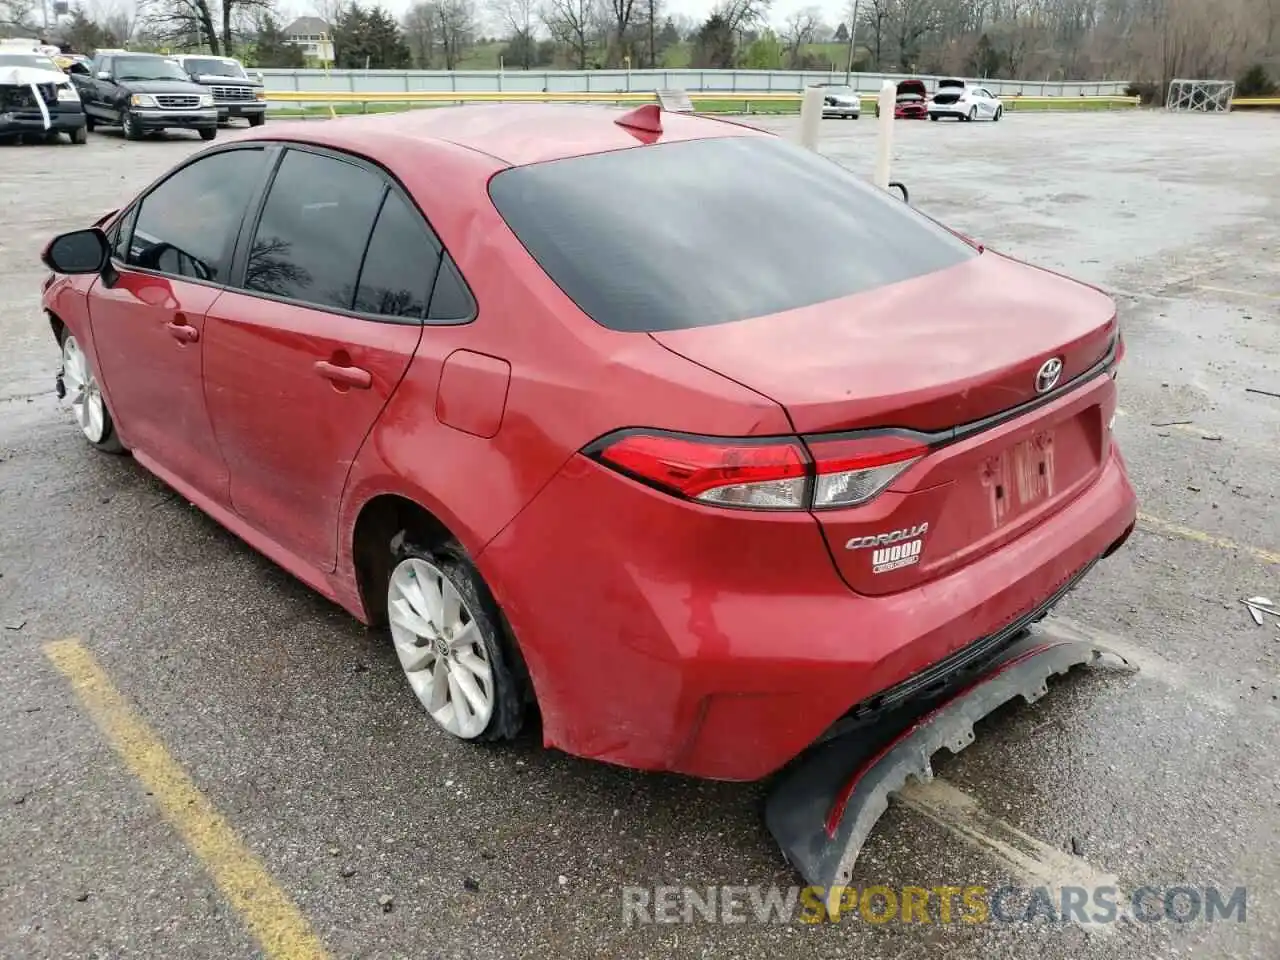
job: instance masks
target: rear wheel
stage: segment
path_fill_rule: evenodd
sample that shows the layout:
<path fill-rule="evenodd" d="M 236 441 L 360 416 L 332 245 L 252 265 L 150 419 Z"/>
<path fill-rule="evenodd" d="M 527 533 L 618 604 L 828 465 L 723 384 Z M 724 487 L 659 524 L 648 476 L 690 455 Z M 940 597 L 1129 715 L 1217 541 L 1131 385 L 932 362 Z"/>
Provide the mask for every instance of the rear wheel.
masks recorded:
<path fill-rule="evenodd" d="M 62 334 L 62 368 L 61 381 L 77 423 L 86 439 L 93 447 L 104 452 L 117 454 L 126 452 L 117 434 L 88 357 L 81 349 L 75 337 L 65 330 Z"/>
<path fill-rule="evenodd" d="M 88 135 L 87 125 L 75 129 L 71 134 L 71 141 L 73 144 L 82 145 L 87 143 Z"/>
<path fill-rule="evenodd" d="M 85 129 L 89 132 L 94 132 L 95 124 L 94 118 L 90 115 L 86 114 L 85 119 Z"/>
<path fill-rule="evenodd" d="M 455 542 L 428 551 L 414 545 L 404 530 L 391 541 L 392 564 L 387 590 L 387 617 L 394 646 L 404 673 L 420 703 L 438 726 L 461 740 L 488 741 L 511 739 L 519 732 L 525 710 L 521 682 L 512 670 L 503 629 L 503 617 L 482 578 Z"/>
<path fill-rule="evenodd" d="M 976 106 L 971 108 L 966 117 L 966 121 L 971 122 L 975 121 L 978 114 L 978 110 Z"/>

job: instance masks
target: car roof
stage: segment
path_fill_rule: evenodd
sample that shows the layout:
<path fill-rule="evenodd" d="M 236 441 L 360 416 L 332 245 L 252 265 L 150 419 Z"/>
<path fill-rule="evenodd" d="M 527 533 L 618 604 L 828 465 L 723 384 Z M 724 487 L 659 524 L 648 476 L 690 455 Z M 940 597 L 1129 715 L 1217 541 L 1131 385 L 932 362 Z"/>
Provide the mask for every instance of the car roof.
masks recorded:
<path fill-rule="evenodd" d="M 772 136 L 765 132 L 736 122 L 695 115 L 661 112 L 662 133 L 657 135 L 619 125 L 616 121 L 631 109 L 579 104 L 499 103 L 441 107 L 390 114 L 346 117 L 316 123 L 280 125 L 256 138 L 291 140 L 321 144 L 360 154 L 394 165 L 398 159 L 407 162 L 424 143 L 443 141 L 481 153 L 508 165 L 517 166 L 636 147 L 653 142 L 665 143 L 723 137 Z"/>

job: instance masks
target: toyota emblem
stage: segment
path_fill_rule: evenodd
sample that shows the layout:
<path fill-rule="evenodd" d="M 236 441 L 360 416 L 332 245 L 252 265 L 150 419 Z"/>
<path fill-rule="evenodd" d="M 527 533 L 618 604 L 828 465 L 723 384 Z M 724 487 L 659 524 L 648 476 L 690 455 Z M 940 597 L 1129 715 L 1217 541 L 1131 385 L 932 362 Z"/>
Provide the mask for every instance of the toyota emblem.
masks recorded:
<path fill-rule="evenodd" d="M 1062 373 L 1063 365 L 1061 358 L 1055 357 L 1044 362 L 1037 372 L 1035 380 L 1035 389 L 1037 394 L 1044 394 L 1052 390 L 1057 384 Z"/>

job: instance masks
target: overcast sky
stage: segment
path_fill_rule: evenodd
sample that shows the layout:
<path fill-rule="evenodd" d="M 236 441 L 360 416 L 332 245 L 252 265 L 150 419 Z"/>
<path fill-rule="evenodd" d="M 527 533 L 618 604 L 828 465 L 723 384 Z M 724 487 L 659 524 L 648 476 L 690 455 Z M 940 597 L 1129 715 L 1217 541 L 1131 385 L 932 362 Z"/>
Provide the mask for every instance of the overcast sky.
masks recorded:
<path fill-rule="evenodd" d="M 832 27 L 846 19 L 853 0 L 824 0 L 815 3 L 811 0 L 774 0 L 770 15 L 770 23 L 781 27 L 788 15 L 796 11 L 812 6 L 821 10 L 825 21 Z M 662 0 L 662 9 L 665 14 L 684 14 L 698 20 L 704 19 L 715 5 L 716 0 Z M 314 15 L 318 7 L 308 0 L 285 0 L 280 5 L 282 11 L 287 11 L 291 16 Z M 403 15 L 416 0 L 382 0 L 382 6 L 397 15 Z M 491 19 L 485 15 L 485 0 L 476 0 L 477 7 L 487 23 Z"/>

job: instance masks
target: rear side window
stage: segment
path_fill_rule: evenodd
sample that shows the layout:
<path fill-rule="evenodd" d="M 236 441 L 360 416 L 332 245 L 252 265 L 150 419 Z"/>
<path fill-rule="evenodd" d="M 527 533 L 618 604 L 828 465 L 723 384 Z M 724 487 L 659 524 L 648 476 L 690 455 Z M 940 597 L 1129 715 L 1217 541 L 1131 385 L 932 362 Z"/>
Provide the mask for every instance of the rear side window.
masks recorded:
<path fill-rule="evenodd" d="M 433 236 L 428 233 L 420 215 L 396 191 L 388 191 L 371 237 L 358 284 L 354 308 L 356 312 L 387 317 L 423 320 L 439 264 L 442 250 Z"/>
<path fill-rule="evenodd" d="M 976 250 L 895 198 L 821 156 L 775 137 L 733 137 L 647 146 L 514 168 L 497 174 L 490 182 L 490 196 L 502 217 L 551 279 L 589 316 L 607 328 L 626 331 L 660 331 L 712 325 L 799 308 L 867 291 L 944 269 L 977 255 Z"/>
<path fill-rule="evenodd" d="M 280 164 L 267 197 L 248 255 L 243 286 L 247 289 L 326 308 L 352 309 L 360 268 L 385 188 L 384 182 L 373 173 L 355 164 L 303 151 L 289 150 Z"/>

